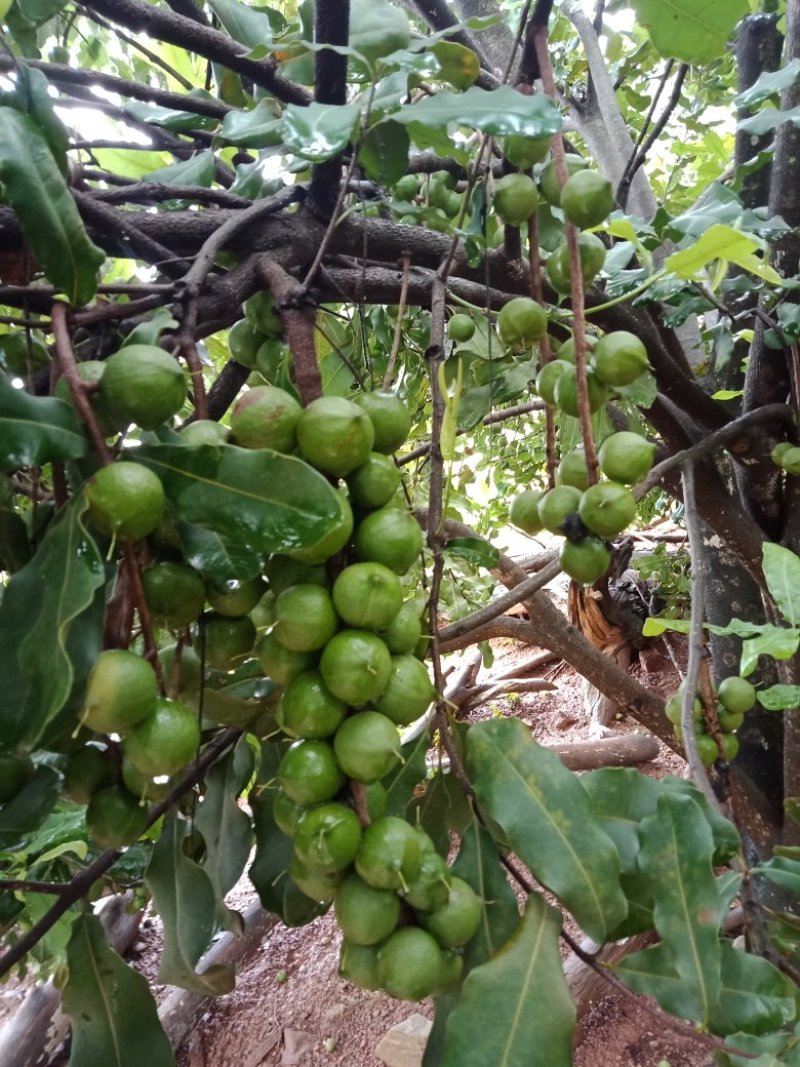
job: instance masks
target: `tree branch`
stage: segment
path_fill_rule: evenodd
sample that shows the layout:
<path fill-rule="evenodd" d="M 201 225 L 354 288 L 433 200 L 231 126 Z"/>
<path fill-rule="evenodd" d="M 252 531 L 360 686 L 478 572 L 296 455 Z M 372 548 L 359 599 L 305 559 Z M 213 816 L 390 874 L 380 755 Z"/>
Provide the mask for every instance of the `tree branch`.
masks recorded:
<path fill-rule="evenodd" d="M 315 53 L 315 98 L 318 103 L 335 106 L 346 103 L 348 57 L 331 49 L 323 49 Z M 347 46 L 349 39 L 350 0 L 316 0 L 314 7 L 314 39 L 316 44 L 330 44 L 336 46 Z M 329 218 L 333 215 L 341 183 L 342 153 L 333 158 L 314 165 L 308 197 L 322 217 Z"/>
<path fill-rule="evenodd" d="M 306 287 L 289 275 L 274 261 L 264 256 L 260 263 L 260 272 L 266 284 L 273 292 L 277 312 L 281 320 L 292 355 L 295 382 L 304 406 L 322 396 L 322 379 L 316 352 L 315 336 L 316 306 L 309 300 Z"/>
<path fill-rule="evenodd" d="M 628 162 L 617 187 L 616 199 L 622 210 L 626 209 L 630 188 L 638 170 L 642 167 L 649 151 L 658 139 L 668 122 L 679 101 L 684 81 L 689 69 L 688 64 L 682 63 L 679 68 L 674 81 L 670 97 L 662 113 L 649 134 L 639 149 L 633 153 Z"/>

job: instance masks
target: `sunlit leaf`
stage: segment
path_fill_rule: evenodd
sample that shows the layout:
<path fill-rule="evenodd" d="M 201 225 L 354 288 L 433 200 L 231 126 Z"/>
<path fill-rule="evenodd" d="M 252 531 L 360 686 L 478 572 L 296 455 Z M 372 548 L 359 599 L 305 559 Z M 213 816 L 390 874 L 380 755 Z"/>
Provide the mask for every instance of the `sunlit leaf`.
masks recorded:
<path fill-rule="evenodd" d="M 497 135 L 520 133 L 532 137 L 540 137 L 558 132 L 562 126 L 561 114 L 545 94 L 526 96 L 506 85 L 491 91 L 474 86 L 463 93 L 441 92 L 413 104 L 406 105 L 391 116 L 398 122 L 417 123 L 438 129 L 451 124 L 466 126 Z"/>
<path fill-rule="evenodd" d="M 673 57 L 687 63 L 696 64 L 710 62 L 723 56 L 726 44 L 736 24 L 749 10 L 748 0 L 630 0 L 638 21 L 649 32 L 653 45 L 664 56 Z"/>

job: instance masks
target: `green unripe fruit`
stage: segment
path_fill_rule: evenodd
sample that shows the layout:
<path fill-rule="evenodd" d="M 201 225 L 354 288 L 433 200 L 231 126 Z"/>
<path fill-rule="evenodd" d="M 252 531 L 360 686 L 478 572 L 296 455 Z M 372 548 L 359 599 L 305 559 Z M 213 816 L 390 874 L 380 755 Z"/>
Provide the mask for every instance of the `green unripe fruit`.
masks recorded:
<path fill-rule="evenodd" d="M 383 693 L 390 675 L 392 659 L 386 646 L 377 635 L 368 631 L 350 629 L 342 631 L 334 636 L 325 646 L 320 663 L 320 669 L 325 683 L 332 693 L 351 706 L 360 707 L 372 702 Z"/>
<path fill-rule="evenodd" d="M 291 651 L 310 652 L 323 648 L 336 632 L 338 622 L 332 601 L 326 589 L 316 585 L 296 585 L 288 588 L 277 597 L 275 604 L 275 625 L 273 633 L 279 642 Z"/>
<path fill-rule="evenodd" d="M 719 704 L 717 713 L 720 729 L 723 733 L 733 733 L 741 727 L 744 721 L 745 712 L 731 712 L 724 710 L 723 706 Z"/>
<path fill-rule="evenodd" d="M 788 474 L 794 476 L 800 475 L 800 447 L 791 447 L 783 453 L 781 460 L 780 465 Z"/>
<path fill-rule="evenodd" d="M 628 431 L 622 431 L 611 435 L 604 441 L 598 452 L 598 462 L 603 474 L 610 479 L 625 484 L 633 484 L 643 479 L 651 469 L 657 447 L 639 434 Z"/>
<path fill-rule="evenodd" d="M 265 587 L 260 578 L 255 578 L 247 581 L 231 581 L 220 587 L 211 587 L 208 592 L 208 600 L 211 607 L 216 613 L 230 617 L 239 617 L 249 614 L 259 602 L 265 591 Z"/>
<path fill-rule="evenodd" d="M 124 752 L 140 772 L 150 778 L 174 774 L 188 765 L 196 757 L 200 742 L 200 730 L 198 716 L 194 709 L 182 702 L 159 699 L 154 712 L 124 738 Z"/>
<path fill-rule="evenodd" d="M 320 739 L 333 735 L 345 719 L 347 712 L 347 705 L 332 694 L 325 685 L 319 671 L 311 670 L 300 674 L 290 680 L 281 699 L 279 707 L 279 725 L 290 737 Z"/>
<path fill-rule="evenodd" d="M 582 230 L 600 225 L 608 216 L 614 208 L 614 193 L 611 182 L 598 173 L 587 169 L 578 171 L 569 178 L 561 191 L 560 205 L 567 219 Z"/>
<path fill-rule="evenodd" d="M 726 762 L 730 762 L 734 760 L 738 754 L 740 746 L 739 740 L 733 733 L 726 733 L 722 735 L 723 758 Z"/>
<path fill-rule="evenodd" d="M 373 822 L 363 832 L 360 848 L 355 861 L 356 869 L 361 878 L 375 889 L 406 889 L 419 873 L 421 858 L 419 838 L 414 829 L 403 819 L 392 816 L 386 816 Z"/>
<path fill-rule="evenodd" d="M 422 627 L 417 605 L 412 601 L 407 601 L 401 607 L 397 615 L 388 628 L 380 632 L 379 635 L 386 645 L 392 655 L 399 655 L 413 652 L 422 634 Z"/>
<path fill-rule="evenodd" d="M 327 474 L 343 477 L 364 463 L 372 450 L 375 436 L 371 419 L 361 407 L 341 397 L 323 396 L 311 402 L 301 413 L 296 425 L 297 439 L 301 454 L 313 466 Z"/>
<path fill-rule="evenodd" d="M 117 770 L 114 762 L 110 759 L 108 750 L 90 743 L 74 754 L 70 756 L 64 773 L 63 790 L 64 795 L 77 804 L 88 804 L 92 796 L 97 792 L 113 785 L 117 777 Z M 0 762 L 0 774 L 4 770 Z M 5 781 L 0 779 L 4 786 Z"/>
<path fill-rule="evenodd" d="M 360 560 L 382 563 L 397 574 L 404 575 L 421 556 L 424 541 L 421 529 L 416 521 L 407 511 L 389 507 L 384 507 L 373 512 L 364 518 L 356 529 L 354 543 L 356 554 Z"/>
<path fill-rule="evenodd" d="M 372 630 L 382 630 L 389 626 L 399 611 L 403 601 L 403 589 L 396 574 L 380 563 L 367 562 L 351 565 L 343 570 L 336 579 L 332 588 L 332 597 L 335 609 L 347 624 L 356 628 Z"/>
<path fill-rule="evenodd" d="M 772 461 L 777 465 L 782 467 L 782 459 L 784 455 L 791 450 L 794 446 L 791 442 L 783 441 L 774 446 L 770 454 Z M 58 395 L 58 385 L 56 388 L 56 395 Z"/>
<path fill-rule="evenodd" d="M 434 938 L 424 930 L 414 927 L 407 927 L 395 932 L 380 949 L 378 955 L 378 970 L 383 989 L 391 996 L 397 999 L 419 1001 L 430 995 L 437 987 L 442 970 L 442 952 Z"/>
<path fill-rule="evenodd" d="M 347 482 L 351 497 L 356 506 L 365 509 L 377 509 L 389 503 L 399 487 L 401 482 L 400 470 L 389 456 L 378 452 L 372 452 L 364 464 L 351 473 L 348 477 Z"/>
<path fill-rule="evenodd" d="M 232 670 L 251 654 L 256 638 L 256 628 L 248 616 L 234 618 L 213 614 L 206 617 L 204 624 L 205 654 L 206 663 L 217 670 L 226 671 Z"/>
<path fill-rule="evenodd" d="M 374 432 L 374 451 L 386 454 L 394 453 L 405 441 L 411 429 L 411 416 L 405 404 L 398 395 L 390 391 L 375 391 L 358 394 L 354 402 L 366 412 L 372 424 Z"/>
<path fill-rule="evenodd" d="M 154 564 L 143 571 L 142 580 L 146 603 L 155 622 L 172 629 L 184 629 L 202 613 L 206 595 L 205 585 L 200 575 L 192 568 L 182 564 L 163 562 Z"/>
<path fill-rule="evenodd" d="M 153 803 L 159 802 L 167 797 L 174 784 L 172 780 L 161 781 L 157 782 L 153 779 L 141 773 L 127 756 L 123 755 L 121 770 L 122 782 L 127 790 L 142 803 L 146 802 Z"/>
<path fill-rule="evenodd" d="M 538 192 L 535 184 L 529 176 L 512 172 L 495 181 L 492 205 L 496 214 L 506 225 L 519 226 L 526 222 L 534 213 L 538 205 Z"/>
<path fill-rule="evenodd" d="M 536 390 L 542 399 L 551 406 L 555 405 L 555 392 L 558 380 L 562 374 L 571 364 L 565 360 L 555 359 L 545 364 L 539 372 L 536 381 Z"/>
<path fill-rule="evenodd" d="M 465 314 L 458 313 L 454 315 L 448 320 L 447 327 L 448 336 L 456 343 L 463 343 L 469 341 L 475 333 L 475 324 L 471 317 Z"/>
<path fill-rule="evenodd" d="M 710 766 L 721 756 L 717 745 L 713 738 L 707 734 L 698 734 L 696 740 L 698 752 L 701 762 L 706 766 Z"/>
<path fill-rule="evenodd" d="M 528 170 L 536 164 L 544 161 L 550 148 L 551 139 L 549 135 L 541 137 L 530 137 L 520 134 L 512 134 L 503 138 L 501 145 L 503 154 L 510 164 L 522 170 Z"/>
<path fill-rule="evenodd" d="M 122 427 L 116 423 L 108 406 L 98 390 L 94 390 L 89 397 L 91 406 L 97 419 L 100 430 L 105 437 L 109 436 Z M 78 377 L 83 382 L 95 385 L 99 384 L 105 371 L 106 363 L 98 360 L 87 360 L 77 364 Z M 60 377 L 53 392 L 55 397 L 73 405 L 72 396 L 68 381 L 65 377 Z"/>
<path fill-rule="evenodd" d="M 377 946 L 363 946 L 350 943 L 344 940 L 341 948 L 338 974 L 343 978 L 362 989 L 375 991 L 380 989 L 382 984 L 378 969 L 378 956 L 379 950 Z"/>
<path fill-rule="evenodd" d="M 668 719 L 675 725 L 680 725 L 682 717 L 682 700 L 680 694 L 676 694 L 669 698 L 665 705 L 665 713 Z M 703 706 L 701 700 L 695 697 L 693 708 L 693 715 L 695 723 L 701 723 L 703 719 Z"/>
<path fill-rule="evenodd" d="M 547 327 L 547 314 L 543 307 L 529 297 L 515 297 L 505 303 L 498 316 L 497 324 L 501 339 L 506 346 L 528 346 L 539 341 L 544 337 Z"/>
<path fill-rule="evenodd" d="M 589 488 L 588 471 L 585 454 L 583 448 L 578 448 L 564 455 L 559 463 L 556 473 L 556 484 L 572 486 L 582 491 Z"/>
<path fill-rule="evenodd" d="M 184 403 L 187 386 L 185 374 L 175 359 L 158 346 L 133 344 L 122 348 L 108 359 L 100 383 L 99 392 L 116 425 L 124 426 L 132 422 L 146 430 L 154 430 L 178 412 Z"/>
<path fill-rule="evenodd" d="M 330 904 L 342 879 L 342 872 L 328 873 L 315 867 L 305 864 L 301 858 L 294 854 L 289 869 L 289 875 L 301 892 L 312 900 L 324 905 Z"/>
<path fill-rule="evenodd" d="M 719 685 L 717 695 L 719 700 L 728 712 L 737 713 L 745 713 L 755 706 L 757 698 L 756 688 L 744 678 L 735 675 L 724 679 Z"/>
<path fill-rule="evenodd" d="M 35 768 L 29 757 L 0 754 L 0 804 L 4 804 L 13 799 L 24 787 L 33 776 Z M 77 803 L 86 803 L 82 799 Z"/>
<path fill-rule="evenodd" d="M 417 196 L 419 189 L 419 180 L 416 175 L 408 175 L 401 177 L 395 184 L 393 191 L 395 198 L 404 201 L 411 201 Z"/>
<path fill-rule="evenodd" d="M 551 205 L 558 207 L 561 202 L 561 186 L 559 182 L 554 159 L 550 160 L 543 169 L 539 181 L 539 188 L 542 195 Z M 570 177 L 576 173 L 589 167 L 589 162 L 574 154 L 567 154 L 565 158 L 568 173 Z"/>
<path fill-rule="evenodd" d="M 511 523 L 526 533 L 532 535 L 541 531 L 542 525 L 538 509 L 538 505 L 543 495 L 541 491 L 529 489 L 517 495 L 512 502 L 509 512 L 509 519 Z"/>
<path fill-rule="evenodd" d="M 152 714 L 155 709 L 158 695 L 158 683 L 154 669 L 146 660 L 130 651 L 113 649 L 102 652 L 88 676 L 81 722 L 98 733 L 125 733 Z"/>
<path fill-rule="evenodd" d="M 612 482 L 600 482 L 586 489 L 582 495 L 578 511 L 585 526 L 591 531 L 604 538 L 613 538 L 628 526 L 636 514 L 636 500 L 630 490 L 620 484 Z"/>
<path fill-rule="evenodd" d="M 390 670 L 387 682 L 380 696 L 374 700 L 374 705 L 377 710 L 398 725 L 407 725 L 419 718 L 427 709 L 435 695 L 435 690 L 428 674 L 427 667 L 413 655 L 392 656 Z"/>
<path fill-rule="evenodd" d="M 594 373 L 599 380 L 613 387 L 623 387 L 632 383 L 650 367 L 645 346 L 637 336 L 627 331 L 616 331 L 607 334 L 598 341 L 592 353 Z"/>
<path fill-rule="evenodd" d="M 444 906 L 447 902 L 450 892 L 450 874 L 446 861 L 432 849 L 423 852 L 420 868 L 417 877 L 403 894 L 406 901 L 417 911 L 430 911 Z"/>
<path fill-rule="evenodd" d="M 550 490 L 542 496 L 538 507 L 539 517 L 544 528 L 555 534 L 562 534 L 561 525 L 568 516 L 578 511 L 581 495 L 581 491 L 572 486 L 561 485 Z"/>
<path fill-rule="evenodd" d="M 463 946 L 474 937 L 480 925 L 482 914 L 482 903 L 468 883 L 457 877 L 452 877 L 449 896 L 446 904 L 436 910 L 419 913 L 418 917 L 421 925 L 433 935 L 442 948 L 456 949 Z"/>
<path fill-rule="evenodd" d="M 385 940 L 397 926 L 400 914 L 400 900 L 394 891 L 373 888 L 356 875 L 352 875 L 341 884 L 337 891 L 334 902 L 336 918 L 345 940 L 349 943 L 359 945 L 375 945 Z"/>
<path fill-rule="evenodd" d="M 263 636 L 257 645 L 255 651 L 265 675 L 278 685 L 285 686 L 294 678 L 303 673 L 310 670 L 316 665 L 318 658 L 315 652 L 298 652 L 285 648 L 272 632 Z"/>
<path fill-rule="evenodd" d="M 590 535 L 578 542 L 564 541 L 559 554 L 559 560 L 564 571 L 576 581 L 585 584 L 591 584 L 598 580 L 608 571 L 611 563 L 611 553 L 602 540 L 595 536 Z"/>
<path fill-rule="evenodd" d="M 455 950 L 448 950 L 442 952 L 442 966 L 440 974 L 439 984 L 434 992 L 434 996 L 446 993 L 456 987 L 460 982 L 463 974 L 464 964 L 464 957 Z"/>
<path fill-rule="evenodd" d="M 339 522 L 316 543 L 308 547 L 291 550 L 288 554 L 292 559 L 310 565 L 318 565 L 325 562 L 348 544 L 352 534 L 354 522 L 353 513 L 346 495 L 341 491 L 336 494 L 339 510 Z"/>
<path fill-rule="evenodd" d="M 353 861 L 358 850 L 361 838 L 361 828 L 358 817 L 353 810 L 343 804 L 333 802 L 310 809 L 299 819 L 294 837 L 295 853 L 307 867 L 331 874 L 345 870 Z"/>
<path fill-rule="evenodd" d="M 571 336 L 560 345 L 557 350 L 557 359 L 566 361 L 574 365 L 575 363 L 575 343 L 574 336 Z M 598 343 L 598 338 L 592 334 L 585 334 L 584 339 L 587 354 L 592 352 Z"/>
<path fill-rule="evenodd" d="M 575 366 L 569 365 L 567 369 L 558 377 L 555 388 L 555 402 L 557 407 L 566 414 L 575 417 L 579 416 L 577 373 Z M 605 402 L 607 394 L 606 387 L 589 371 L 586 378 L 590 412 L 594 413 L 600 409 Z"/>
<path fill-rule="evenodd" d="M 341 788 L 344 783 L 344 777 L 336 760 L 332 746 L 325 741 L 311 740 L 302 740 L 294 743 L 286 752 L 278 768 L 277 775 L 279 783 L 288 796 L 300 804 L 307 806 L 322 803 L 332 798 Z"/>
<path fill-rule="evenodd" d="M 385 816 L 388 799 L 386 788 L 381 781 L 372 783 L 365 783 L 363 792 L 366 808 L 370 821 L 374 821 Z"/>
<path fill-rule="evenodd" d="M 291 586 L 300 585 L 309 585 L 328 586 L 327 574 L 324 564 L 311 565 L 295 559 L 287 555 L 279 554 L 271 557 L 265 571 L 270 587 L 276 597 Z"/>
<path fill-rule="evenodd" d="M 228 339 L 228 345 L 232 358 L 241 365 L 249 369 L 255 369 L 257 352 L 264 340 L 264 334 L 245 318 L 233 324 L 229 330 Z"/>
<path fill-rule="evenodd" d="M 249 449 L 270 449 L 282 453 L 292 452 L 297 442 L 297 428 L 303 409 L 293 396 L 281 389 L 270 385 L 253 387 L 239 399 L 231 414 L 231 430 L 236 444 Z"/>
<path fill-rule="evenodd" d="M 123 787 L 116 786 L 111 788 L 101 790 L 94 794 L 89 802 L 86 813 L 86 824 L 88 832 L 95 845 L 103 849 L 120 849 L 133 844 L 145 830 L 147 823 L 147 808 L 140 805 L 137 799 Z"/>
<path fill-rule="evenodd" d="M 601 270 L 605 262 L 606 250 L 602 241 L 595 234 L 581 233 L 578 238 L 578 247 L 583 285 L 587 286 Z M 569 248 L 564 240 L 549 257 L 546 269 L 550 281 L 559 292 L 570 292 L 570 282 L 571 274 Z"/>
<path fill-rule="evenodd" d="M 366 711 L 349 716 L 340 726 L 334 739 L 334 749 L 338 762 L 348 778 L 369 784 L 384 778 L 397 766 L 401 759 L 400 741 L 397 729 L 386 716 L 374 711 Z"/>
<path fill-rule="evenodd" d="M 180 436 L 184 444 L 191 446 L 209 445 L 214 446 L 226 444 L 228 437 L 228 429 L 222 424 L 212 420 L 196 420 L 183 427 L 180 431 Z"/>
<path fill-rule="evenodd" d="M 272 812 L 275 823 L 282 832 L 290 837 L 294 837 L 299 822 L 302 817 L 309 809 L 298 803 L 286 794 L 281 788 L 275 791 Z"/>
<path fill-rule="evenodd" d="M 138 463 L 123 461 L 117 461 L 102 468 L 87 482 L 85 492 L 89 507 L 88 518 L 92 525 L 102 533 L 123 539 L 135 541 L 146 537 L 158 527 L 164 511 L 165 499 L 163 487 L 158 477 L 150 470 Z"/>

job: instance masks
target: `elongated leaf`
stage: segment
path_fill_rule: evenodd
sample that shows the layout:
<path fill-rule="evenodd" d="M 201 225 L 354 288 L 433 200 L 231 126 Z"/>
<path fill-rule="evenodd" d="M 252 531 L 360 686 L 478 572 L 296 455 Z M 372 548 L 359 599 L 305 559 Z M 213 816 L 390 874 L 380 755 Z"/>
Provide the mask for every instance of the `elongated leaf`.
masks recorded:
<path fill-rule="evenodd" d="M 631 955 L 615 966 L 616 973 L 632 990 L 654 997 L 664 1010 L 681 1018 L 698 1020 L 707 1008 L 699 1001 L 696 988 L 688 985 L 678 974 L 671 953 L 665 944 L 660 944 Z M 719 949 L 715 954 L 719 960 Z"/>
<path fill-rule="evenodd" d="M 442 1067 L 568 1067 L 571 1063 L 571 1038 L 575 1022 L 575 1010 L 564 978 L 559 951 L 561 916 L 537 894 L 529 898 L 525 913 L 512 937 L 490 961 L 474 969 L 466 978 L 459 1004 L 449 1016 Z"/>
<path fill-rule="evenodd" d="M 782 546 L 771 542 L 766 542 L 763 547 L 763 569 L 769 591 L 787 622 L 792 626 L 800 626 L 800 556 Z"/>
<path fill-rule="evenodd" d="M 265 97 L 251 111 L 231 111 L 226 115 L 221 128 L 221 135 L 226 142 L 244 147 L 262 148 L 282 143 L 282 124 L 273 100 Z"/>
<path fill-rule="evenodd" d="M 763 136 L 787 122 L 791 122 L 795 125 L 800 124 L 800 106 L 787 110 L 769 107 L 758 111 L 753 115 L 739 122 L 738 127 L 743 133 L 758 137 Z"/>
<path fill-rule="evenodd" d="M 41 825 L 51 812 L 60 795 L 61 777 L 54 769 L 46 766 L 39 766 L 30 780 L 14 798 L 0 807 L 0 849 L 11 850 L 20 848 Z"/>
<path fill-rule="evenodd" d="M 628 907 L 620 886 L 620 865 L 615 846 L 592 813 L 589 799 L 578 778 L 564 767 L 559 758 L 533 741 L 528 728 L 516 718 L 479 723 L 471 727 L 467 735 L 467 768 L 481 806 L 504 833 L 513 851 L 526 863 L 535 876 L 565 904 L 588 935 L 600 941 L 624 919 Z"/>
<path fill-rule="evenodd" d="M 682 278 L 693 279 L 710 264 L 718 260 L 735 263 L 743 269 L 773 284 L 780 284 L 781 279 L 775 270 L 754 254 L 764 246 L 761 240 L 726 225 L 717 224 L 712 226 L 695 242 L 689 247 L 670 255 L 665 262 L 665 268 Z"/>
<path fill-rule="evenodd" d="M 253 750 L 243 737 L 233 750 L 213 768 L 207 778 L 206 793 L 196 815 L 195 824 L 204 839 L 206 850 L 203 867 L 210 880 L 220 906 L 227 892 L 235 885 L 245 866 L 251 849 L 253 835 L 250 818 L 239 806 L 238 797 L 248 782 L 253 770 L 254 761 Z"/>
<path fill-rule="evenodd" d="M 0 470 L 43 464 L 55 460 L 77 459 L 89 453 L 89 444 L 84 427 L 71 405 L 59 399 L 32 396 L 24 390 L 15 388 L 7 376 L 0 374 Z"/>
<path fill-rule="evenodd" d="M 209 0 L 209 4 L 231 37 L 252 49 L 265 45 L 270 45 L 272 41 L 272 32 L 269 17 L 265 13 L 257 11 L 238 0 Z"/>
<path fill-rule="evenodd" d="M 797 708 L 800 704 L 800 686 L 777 684 L 764 690 L 760 690 L 758 694 L 758 701 L 766 710 L 777 711 Z"/>
<path fill-rule="evenodd" d="M 713 840 L 709 827 L 699 807 L 692 798 L 667 793 L 659 799 L 656 814 L 644 820 L 641 828 L 642 846 L 638 864 L 650 881 L 654 892 L 654 922 L 675 969 L 697 1007 L 690 1017 L 707 1024 L 719 992 L 720 968 L 719 930 L 723 915 L 722 904 L 712 870 Z"/>
<path fill-rule="evenodd" d="M 158 973 L 158 981 L 209 996 L 230 992 L 235 984 L 232 967 L 216 964 L 199 975 L 194 969 L 208 947 L 216 928 L 217 900 L 213 884 L 208 874 L 184 853 L 182 846 L 188 826 L 173 812 L 165 821 L 145 875 L 145 882 L 152 895 L 164 929 L 164 945 Z"/>
<path fill-rule="evenodd" d="M 333 157 L 343 150 L 352 140 L 359 117 L 359 108 L 354 104 L 328 105 L 314 102 L 307 106 L 288 105 L 283 114 L 283 134 L 286 145 L 298 155 L 313 162 L 319 162 Z"/>
<path fill-rule="evenodd" d="M 190 523 L 178 522 L 177 527 L 180 537 L 185 561 L 200 572 L 212 585 L 222 585 L 231 580 L 245 581 L 255 577 L 262 571 L 263 557 L 252 550 L 230 541 L 216 532 Z"/>
<path fill-rule="evenodd" d="M 425 780 L 427 771 L 426 762 L 426 754 L 430 743 L 426 732 L 415 740 L 401 746 L 402 761 L 398 769 L 382 781 L 386 791 L 386 814 L 405 818 L 418 784 Z"/>
<path fill-rule="evenodd" d="M 208 188 L 213 184 L 215 172 L 215 157 L 213 152 L 209 149 L 190 158 L 151 172 L 146 176 L 148 181 L 171 185 L 187 185 Z"/>
<path fill-rule="evenodd" d="M 390 119 L 373 127 L 364 138 L 358 156 L 358 160 L 368 177 L 379 184 L 392 186 L 406 173 L 410 143 L 409 136 L 404 126 Z"/>
<path fill-rule="evenodd" d="M 83 522 L 85 501 L 82 496 L 73 499 L 52 523 L 32 560 L 9 580 L 0 607 L 0 649 L 15 649 L 15 654 L 5 656 L 2 686 L 0 690 L 0 750 L 33 745 L 49 722 L 67 702 L 73 685 L 74 667 L 70 646 L 71 631 L 91 609 L 96 593 L 105 582 L 105 571 L 101 557 Z"/>
<path fill-rule="evenodd" d="M 69 146 L 69 134 L 63 123 L 56 113 L 47 77 L 38 69 L 21 64 L 18 69 L 15 93 L 15 106 L 21 111 L 28 113 L 39 128 L 48 144 L 59 171 L 66 177 L 68 173 L 67 151 Z"/>
<path fill-rule="evenodd" d="M 230 541 L 264 554 L 314 545 L 340 521 L 340 506 L 334 490 L 324 477 L 301 460 L 266 450 L 248 450 L 229 445 L 194 447 L 162 445 L 140 447 L 135 456 L 154 470 L 162 480 L 167 495 L 182 520 L 214 530 Z"/>
<path fill-rule="evenodd" d="M 46 140 L 36 123 L 28 116 L 8 107 L 0 107 L 0 178 L 35 258 L 55 287 L 66 294 L 71 303 L 78 305 L 91 301 L 96 289 L 96 274 L 106 255 L 90 241 L 64 178 L 60 172 Z"/>
<path fill-rule="evenodd" d="M 769 860 L 760 864 L 753 869 L 795 895 L 800 897 L 800 861 L 794 858 L 783 856 L 776 856 Z"/>
<path fill-rule="evenodd" d="M 778 71 L 764 71 L 758 78 L 755 83 L 735 98 L 734 103 L 737 108 L 741 109 L 754 107 L 772 97 L 776 97 L 785 89 L 795 84 L 800 74 L 800 59 L 794 58 Z"/>
<path fill-rule="evenodd" d="M 392 115 L 393 120 L 406 124 L 415 123 L 437 129 L 453 124 L 474 128 L 496 135 L 504 135 L 517 133 L 532 137 L 540 137 L 558 132 L 562 125 L 561 113 L 545 94 L 525 96 L 509 86 L 487 91 L 474 85 L 463 93 L 440 92 L 413 104 L 406 105 Z"/>
<path fill-rule="evenodd" d="M 159 1022 L 156 1005 L 146 979 L 127 965 L 108 945 L 99 918 L 84 913 L 75 919 L 67 951 L 69 978 L 62 992 L 62 1009 L 72 1020 L 72 1046 L 70 1064 L 76 1067 L 174 1067 L 174 1056 L 168 1039 Z"/>
<path fill-rule="evenodd" d="M 510 885 L 493 838 L 474 818 L 463 834 L 461 847 L 452 872 L 470 884 L 483 903 L 482 922 L 478 933 L 465 948 L 465 971 L 469 970 L 493 957 L 512 935 L 519 921 L 519 910 L 515 893 Z"/>
<path fill-rule="evenodd" d="M 636 13 L 638 22 L 646 28 L 656 49 L 664 56 L 676 58 L 686 63 L 697 64 L 713 61 L 724 54 L 725 46 L 736 24 L 749 11 L 747 0 L 631 0 L 631 5 Z"/>
<path fill-rule="evenodd" d="M 466 90 L 475 82 L 480 72 L 480 65 L 477 55 L 471 49 L 451 41 L 438 41 L 431 49 L 440 66 L 438 77 L 452 85 L 455 89 Z"/>
<path fill-rule="evenodd" d="M 763 655 L 770 656 L 776 659 L 783 660 L 792 658 L 796 653 L 800 644 L 800 630 L 783 627 L 776 627 L 768 624 L 763 627 L 760 635 L 744 640 L 742 644 L 740 667 L 740 674 L 746 677 L 756 669 L 759 657 Z"/>
<path fill-rule="evenodd" d="M 191 130 L 212 128 L 218 124 L 219 120 L 210 116 L 199 115 L 195 112 L 174 110 L 153 103 L 141 101 L 130 101 L 125 105 L 125 110 L 139 120 L 167 129 L 179 132 Z M 204 90 L 192 90 L 187 95 L 188 99 L 194 98 L 200 100 L 213 101 L 216 99 Z"/>

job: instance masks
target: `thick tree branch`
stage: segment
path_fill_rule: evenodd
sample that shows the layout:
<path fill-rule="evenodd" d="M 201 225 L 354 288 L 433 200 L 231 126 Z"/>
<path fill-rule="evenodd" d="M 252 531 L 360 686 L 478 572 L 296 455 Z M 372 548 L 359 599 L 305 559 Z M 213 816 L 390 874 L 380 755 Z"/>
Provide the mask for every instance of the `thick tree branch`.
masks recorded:
<path fill-rule="evenodd" d="M 289 275 L 274 261 L 264 256 L 260 263 L 260 272 L 264 281 L 273 293 L 277 312 L 281 320 L 292 355 L 295 382 L 304 405 L 322 396 L 322 380 L 316 353 L 315 335 L 316 307 L 309 299 L 305 287 Z"/>
<path fill-rule="evenodd" d="M 171 11 L 149 5 L 141 0 L 86 0 L 84 6 L 105 16 L 112 22 L 172 44 L 216 62 L 241 75 L 285 102 L 303 105 L 310 103 L 309 94 L 302 87 L 291 82 L 278 73 L 276 63 L 271 60 L 252 60 L 246 55 L 250 50 L 223 33 Z"/>
<path fill-rule="evenodd" d="M 346 103 L 348 57 L 330 49 L 322 49 L 315 54 L 315 98 L 318 103 L 335 106 Z M 316 0 L 314 7 L 314 43 L 347 46 L 349 39 L 350 0 Z M 341 153 L 333 158 L 317 164 L 313 167 L 309 198 L 317 212 L 323 217 L 328 218 L 333 214 L 338 197 L 341 180 Z"/>

